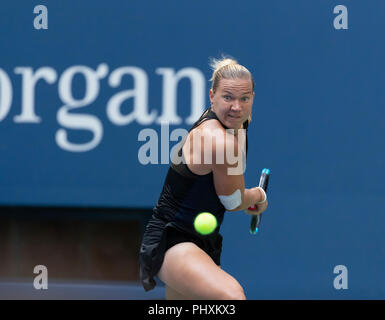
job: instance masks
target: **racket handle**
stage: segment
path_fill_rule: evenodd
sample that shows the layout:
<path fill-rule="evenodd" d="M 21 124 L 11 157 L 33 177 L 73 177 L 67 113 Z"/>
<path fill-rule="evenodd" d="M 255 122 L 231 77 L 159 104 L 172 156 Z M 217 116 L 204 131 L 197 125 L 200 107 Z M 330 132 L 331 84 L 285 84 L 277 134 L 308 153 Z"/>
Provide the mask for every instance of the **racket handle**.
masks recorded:
<path fill-rule="evenodd" d="M 261 220 L 258 217 L 262 216 L 260 215 L 256 216 L 253 216 L 251 222 L 250 229 L 250 233 L 252 234 L 256 234 L 258 231 L 259 221 L 257 220 Z"/>
<path fill-rule="evenodd" d="M 262 171 L 259 184 L 259 187 L 263 188 L 265 192 L 267 192 L 268 184 L 269 183 L 270 171 L 269 169 L 264 168 Z M 252 216 L 250 227 L 250 232 L 251 234 L 255 234 L 257 233 L 259 229 L 259 225 L 261 221 L 262 216 L 262 212 L 261 214 Z M 252 211 L 257 209 L 257 205 L 252 206 L 254 207 L 249 207 L 248 209 Z"/>

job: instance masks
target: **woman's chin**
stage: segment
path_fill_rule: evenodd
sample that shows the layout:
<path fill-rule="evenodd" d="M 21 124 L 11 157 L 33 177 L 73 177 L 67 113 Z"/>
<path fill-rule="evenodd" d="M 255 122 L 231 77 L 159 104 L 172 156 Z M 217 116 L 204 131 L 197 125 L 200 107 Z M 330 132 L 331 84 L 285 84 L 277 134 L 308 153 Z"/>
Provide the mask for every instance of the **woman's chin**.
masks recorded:
<path fill-rule="evenodd" d="M 242 127 L 243 122 L 241 118 L 234 118 L 228 117 L 226 122 L 226 126 L 230 129 L 238 129 Z"/>

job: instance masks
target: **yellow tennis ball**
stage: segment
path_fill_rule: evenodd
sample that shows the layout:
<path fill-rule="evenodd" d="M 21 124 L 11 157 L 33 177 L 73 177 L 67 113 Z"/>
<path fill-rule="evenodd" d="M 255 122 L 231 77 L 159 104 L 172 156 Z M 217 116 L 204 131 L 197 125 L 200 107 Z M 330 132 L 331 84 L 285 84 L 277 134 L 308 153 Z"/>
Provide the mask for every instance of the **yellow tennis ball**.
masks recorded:
<path fill-rule="evenodd" d="M 216 217 L 212 214 L 207 212 L 202 212 L 197 215 L 194 221 L 194 227 L 197 232 L 203 235 L 207 235 L 211 233 L 216 229 L 217 225 L 217 221 Z"/>

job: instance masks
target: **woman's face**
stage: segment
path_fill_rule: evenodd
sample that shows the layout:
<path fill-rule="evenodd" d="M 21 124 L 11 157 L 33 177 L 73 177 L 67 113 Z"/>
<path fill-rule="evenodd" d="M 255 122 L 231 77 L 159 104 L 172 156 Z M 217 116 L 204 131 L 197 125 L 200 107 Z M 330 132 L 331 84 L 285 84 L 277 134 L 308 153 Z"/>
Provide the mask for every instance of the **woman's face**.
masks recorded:
<path fill-rule="evenodd" d="M 216 114 L 219 120 L 227 127 L 233 129 L 239 129 L 242 125 L 249 117 L 251 113 L 254 94 L 251 80 L 247 79 L 237 79 L 221 79 L 215 93 L 210 88 L 210 100 L 212 107 L 212 109 Z"/>

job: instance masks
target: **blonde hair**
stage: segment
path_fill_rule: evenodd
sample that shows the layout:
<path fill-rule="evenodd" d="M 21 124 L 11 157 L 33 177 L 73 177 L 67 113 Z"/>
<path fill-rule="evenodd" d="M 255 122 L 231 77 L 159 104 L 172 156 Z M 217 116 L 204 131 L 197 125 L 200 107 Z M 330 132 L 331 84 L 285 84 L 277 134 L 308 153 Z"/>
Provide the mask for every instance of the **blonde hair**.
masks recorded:
<path fill-rule="evenodd" d="M 210 67 L 212 68 L 213 72 L 211 79 L 212 83 L 212 89 L 214 93 L 215 93 L 221 79 L 247 79 L 251 80 L 252 86 L 253 91 L 254 89 L 254 81 L 252 76 L 250 72 L 247 68 L 242 65 L 238 64 L 236 60 L 230 57 L 223 56 L 219 59 L 212 58 L 210 62 Z"/>

